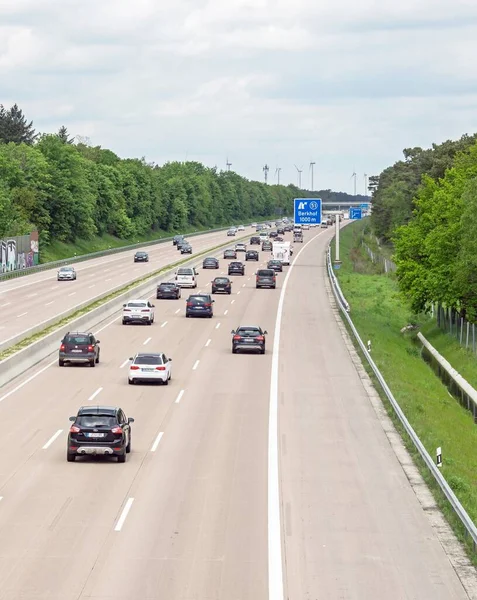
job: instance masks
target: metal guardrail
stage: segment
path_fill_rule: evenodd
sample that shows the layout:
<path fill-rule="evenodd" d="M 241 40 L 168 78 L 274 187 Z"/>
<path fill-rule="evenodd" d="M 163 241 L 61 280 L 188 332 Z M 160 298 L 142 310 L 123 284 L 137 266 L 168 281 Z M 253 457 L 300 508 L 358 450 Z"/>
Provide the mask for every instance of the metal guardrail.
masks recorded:
<path fill-rule="evenodd" d="M 445 496 L 462 523 L 467 533 L 472 539 L 474 552 L 476 551 L 477 541 L 477 529 L 474 523 L 465 510 L 436 465 L 407 419 L 402 410 L 368 351 L 359 334 L 349 314 L 349 307 L 348 303 L 342 304 L 343 293 L 335 287 L 336 278 L 332 270 L 331 259 L 331 247 L 328 245 L 327 254 L 327 268 L 332 286 L 333 292 L 337 300 L 338 305 L 350 327 L 362 351 L 395 412 L 422 458 Z"/>
<path fill-rule="evenodd" d="M 149 246 L 156 245 L 172 241 L 174 236 L 167 237 L 140 243 L 99 251 L 92 253 L 81 255 L 37 265 L 0 274 L 0 282 L 19 277 L 71 264 L 105 256 Z M 187 237 L 192 237 L 205 234 L 223 231 L 227 231 L 231 226 L 224 227 L 183 234 Z"/>

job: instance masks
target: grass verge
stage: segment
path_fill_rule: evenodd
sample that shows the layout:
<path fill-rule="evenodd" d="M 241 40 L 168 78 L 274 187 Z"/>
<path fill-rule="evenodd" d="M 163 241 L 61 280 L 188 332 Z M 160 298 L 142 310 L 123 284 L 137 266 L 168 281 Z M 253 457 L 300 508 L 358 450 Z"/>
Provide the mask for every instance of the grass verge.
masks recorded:
<path fill-rule="evenodd" d="M 399 294 L 396 281 L 392 276 L 374 274 L 374 266 L 367 258 L 360 245 L 360 237 L 365 224 L 357 221 L 343 229 L 340 235 L 342 267 L 337 273 L 342 290 L 351 307 L 350 315 L 363 340 L 371 340 L 373 358 L 405 414 L 430 455 L 435 456 L 436 447 L 442 447 L 443 457 L 442 473 L 471 518 L 475 521 L 477 517 L 477 482 L 475 476 L 477 465 L 477 428 L 473 422 L 471 414 L 460 406 L 421 357 L 415 341 L 415 334 L 401 334 L 400 329 L 415 319 L 410 310 Z M 367 364 L 366 360 L 362 357 L 365 366 L 382 398 L 388 412 L 435 497 L 437 502 L 459 538 L 464 541 L 464 530 L 405 432 Z M 423 316 L 418 318 L 422 327 L 427 327 L 431 319 Z M 477 557 L 470 552 L 471 559 L 477 565 Z"/>
<path fill-rule="evenodd" d="M 156 241 L 179 234 L 187 235 L 191 233 L 200 232 L 208 233 L 212 228 L 208 227 L 190 226 L 179 231 L 164 231 L 162 230 L 151 232 L 147 235 L 137 236 L 127 239 L 123 239 L 107 234 L 100 236 L 94 236 L 87 240 L 77 240 L 73 243 L 67 243 L 53 240 L 50 244 L 44 246 L 40 245 L 40 263 L 43 264 L 50 262 L 107 250 L 115 248 L 121 248 L 140 243 L 147 242 Z M 260 216 L 260 221 L 275 220 L 276 217 L 265 218 Z M 258 219 L 251 219 L 252 222 Z M 221 227 L 220 224 L 215 227 Z"/>
<path fill-rule="evenodd" d="M 230 244 L 229 241 L 203 251 L 193 256 L 189 256 L 178 261 L 165 266 L 160 269 L 142 277 L 107 295 L 63 318 L 53 324 L 13 345 L 0 353 L 0 361 L 9 357 L 42 338 L 92 310 L 145 282 L 159 276 L 172 269 L 194 260 Z M 245 239 L 249 235 L 240 237 L 233 239 L 240 240 Z"/>

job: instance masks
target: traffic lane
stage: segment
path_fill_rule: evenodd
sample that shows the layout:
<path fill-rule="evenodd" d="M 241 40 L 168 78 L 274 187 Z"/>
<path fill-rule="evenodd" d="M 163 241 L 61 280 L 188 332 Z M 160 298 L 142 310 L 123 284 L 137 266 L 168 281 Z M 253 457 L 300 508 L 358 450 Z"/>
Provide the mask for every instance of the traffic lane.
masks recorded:
<path fill-rule="evenodd" d="M 125 285 L 132 280 L 185 258 L 172 244 L 167 246 L 163 245 L 150 254 L 150 261 L 146 263 L 133 263 L 132 258 L 122 257 L 124 265 L 120 269 L 96 267 L 92 270 L 88 265 L 83 268 L 76 281 L 56 281 L 56 273 L 53 284 L 51 279 L 36 285 L 33 290 L 29 284 L 20 284 L 18 289 L 13 288 L 8 294 L 0 293 L 0 304 L 4 318 L 0 332 L 3 343 L 13 337 L 35 326 L 102 294 L 106 294 L 121 285 Z M 224 241 L 223 235 L 215 234 L 196 241 L 193 252 L 197 254 Z"/>
<path fill-rule="evenodd" d="M 279 415 L 284 540 L 287 590 L 290 600 L 310 597 L 327 600 L 345 595 L 369 600 L 387 598 L 466 598 L 462 586 L 411 487 L 387 439 L 345 346 L 331 308 L 325 287 L 326 269 L 324 259 L 325 239 L 321 239 L 304 250 L 300 268 L 290 275 L 290 290 L 284 304 L 279 383 L 280 400 Z"/>
<path fill-rule="evenodd" d="M 107 599 L 112 582 L 121 576 L 122 586 L 117 592 L 119 598 L 215 598 L 268 599 L 267 556 L 267 485 L 268 407 L 271 353 L 234 355 L 231 351 L 231 330 L 241 323 L 257 324 L 269 330 L 267 348 L 272 348 L 274 323 L 280 290 L 257 290 L 250 281 L 241 294 L 244 298 L 232 305 L 210 345 L 202 349 L 199 368 L 194 372 L 178 407 L 164 432 L 157 455 L 135 480 L 129 496 L 135 500 L 120 535 L 110 534 L 81 598 Z"/>
<path fill-rule="evenodd" d="M 90 556 L 94 555 L 95 544 L 100 544 L 106 528 L 111 528 L 112 514 L 117 515 L 122 511 L 118 504 L 120 498 L 125 499 L 123 484 L 132 478 L 125 469 L 118 478 L 116 465 L 107 466 L 107 462 L 80 461 L 73 466 L 64 461 L 64 446 L 51 445 L 51 453 L 39 456 L 50 457 L 43 470 L 31 461 L 23 471 L 26 477 L 17 476 L 2 493 L 5 499 L 15 498 L 15 508 L 9 503 L 10 511 L 2 514 L 7 517 L 0 530 L 0 534 L 5 542 L 5 557 L 3 572 L 8 572 L 7 580 L 1 583 L 0 587 L 10 593 L 26 593 L 34 580 L 36 593 L 48 589 L 50 598 L 63 598 L 68 597 L 64 590 L 78 592 L 78 582 L 92 567 Z M 68 571 L 76 573 L 77 578 L 72 586 L 71 580 L 56 582 L 63 562 L 69 566 Z M 33 500 L 39 508 L 32 513 L 24 533 L 18 525 L 18 521 L 23 522 L 23 513 Z M 84 554 L 78 543 L 71 545 L 73 526 L 81 524 L 81 543 L 85 542 Z M 213 319 L 183 319 L 180 323 L 180 328 L 202 322 L 207 327 L 213 325 Z M 20 549 L 31 546 L 32 531 L 36 533 L 34 547 L 21 561 L 17 560 Z M 143 424 L 158 420 L 149 414 L 142 414 L 136 421 Z M 131 470 L 138 458 L 134 449 L 129 461 L 123 466 Z M 232 310 L 238 312 L 246 303 L 246 294 L 242 294 L 244 302 L 235 304 Z M 124 386 L 122 406 L 127 404 L 125 395 L 133 388 Z M 226 334 L 224 329 L 218 329 L 219 333 L 230 343 L 230 334 Z M 142 438 L 143 432 L 135 428 L 135 449 L 138 437 Z M 28 493 L 19 499 L 26 481 L 28 482 Z M 190 380 L 202 372 L 189 370 Z M 21 519 L 15 518 L 17 505 L 21 507 Z M 157 397 L 151 399 L 149 406 L 157 407 Z M 150 446 L 151 436 L 149 431 L 146 447 Z M 140 405 L 146 406 L 147 401 L 142 397 Z M 93 476 L 98 474 L 99 468 L 101 473 L 99 481 Z M 12 554 L 8 552 L 9 543 L 13 545 Z M 265 306 L 268 312 L 270 300 L 266 300 Z M 214 358 L 211 365 L 215 371 L 216 363 Z M 205 388 L 200 382 L 194 387 Z M 45 527 L 54 522 L 54 527 Z M 172 386 L 164 389 L 169 392 Z M 189 386 L 184 382 L 186 391 Z M 205 368 L 203 372 L 207 382 Z M 207 331 L 206 335 L 214 335 Z M 253 293 L 253 287 L 248 290 Z"/>

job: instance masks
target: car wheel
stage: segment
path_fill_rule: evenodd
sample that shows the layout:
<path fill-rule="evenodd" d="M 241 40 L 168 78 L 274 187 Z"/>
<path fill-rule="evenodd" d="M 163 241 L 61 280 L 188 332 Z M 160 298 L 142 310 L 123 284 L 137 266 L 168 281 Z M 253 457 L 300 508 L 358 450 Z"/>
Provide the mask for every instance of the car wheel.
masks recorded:
<path fill-rule="evenodd" d="M 147 321 L 147 325 L 150 326 L 152 325 L 153 321 L 154 320 L 150 319 Z"/>
<path fill-rule="evenodd" d="M 98 364 L 100 359 L 100 354 L 98 351 L 98 354 L 96 358 L 96 364 Z"/>
<path fill-rule="evenodd" d="M 166 380 L 163 381 L 163 385 L 167 385 L 166 386 L 169 384 L 169 380 L 167 377 Z"/>
<path fill-rule="evenodd" d="M 90 360 L 89 365 L 90 363 L 90 367 L 95 367 L 95 359 L 91 359 L 93 360 Z"/>
<path fill-rule="evenodd" d="M 59 359 L 59 367 L 64 367 L 64 360 Z"/>
<path fill-rule="evenodd" d="M 265 354 L 265 347 L 259 352 L 263 355 Z"/>
<path fill-rule="evenodd" d="M 127 443 L 126 449 L 126 453 L 130 453 L 131 451 L 131 434 L 129 437 L 128 445 Z"/>
<path fill-rule="evenodd" d="M 228 291 L 229 296 L 231 293 L 231 291 Z"/>
<path fill-rule="evenodd" d="M 232 348 L 232 353 L 235 354 L 237 353 L 237 350 L 234 348 Z"/>
<path fill-rule="evenodd" d="M 74 462 L 76 457 L 76 454 L 74 454 L 67 452 L 67 462 Z"/>
<path fill-rule="evenodd" d="M 126 461 L 126 453 L 117 456 L 118 462 L 119 463 L 125 463 Z"/>
<path fill-rule="evenodd" d="M 172 379 L 172 375 L 170 371 L 169 376 L 169 381 L 173 380 Z"/>
<path fill-rule="evenodd" d="M 126 325 L 126 320 L 123 319 L 122 322 L 123 325 Z"/>
<path fill-rule="evenodd" d="M 133 385 L 135 384 L 135 380 L 133 379 L 128 379 L 128 383 L 129 385 Z"/>

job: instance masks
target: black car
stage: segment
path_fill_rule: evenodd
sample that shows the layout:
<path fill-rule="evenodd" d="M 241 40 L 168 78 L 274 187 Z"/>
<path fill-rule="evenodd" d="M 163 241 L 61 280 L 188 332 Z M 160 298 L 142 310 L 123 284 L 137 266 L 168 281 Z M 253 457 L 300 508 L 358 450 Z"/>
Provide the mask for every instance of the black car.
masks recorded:
<path fill-rule="evenodd" d="M 257 251 L 253 250 L 250 250 L 246 252 L 245 259 L 246 261 L 251 260 L 259 261 L 259 254 Z"/>
<path fill-rule="evenodd" d="M 277 234 L 282 235 L 286 234 L 285 233 L 285 228 L 283 227 L 278 227 L 277 230 Z"/>
<path fill-rule="evenodd" d="M 212 294 L 219 292 L 224 292 L 230 295 L 231 294 L 232 284 L 231 280 L 227 277 L 216 277 L 212 282 Z"/>
<path fill-rule="evenodd" d="M 181 254 L 192 254 L 192 247 L 187 243 L 188 244 L 183 244 L 181 247 Z"/>
<path fill-rule="evenodd" d="M 176 244 L 177 250 L 181 250 L 184 245 L 189 245 L 189 243 L 183 238 L 182 238 L 178 240 Z"/>
<path fill-rule="evenodd" d="M 252 236 L 250 239 L 250 245 L 260 245 L 261 243 L 260 238 L 257 236 Z"/>
<path fill-rule="evenodd" d="M 278 232 L 276 231 L 273 231 L 269 232 L 269 237 L 272 238 L 276 238 L 278 236 Z"/>
<path fill-rule="evenodd" d="M 276 272 L 271 269 L 259 269 L 256 274 L 256 288 L 268 287 L 272 288 L 276 288 Z"/>
<path fill-rule="evenodd" d="M 283 266 L 280 260 L 274 259 L 269 261 L 268 260 L 267 267 L 269 269 L 271 269 L 278 272 L 282 272 L 283 270 Z"/>
<path fill-rule="evenodd" d="M 218 269 L 219 267 L 219 262 L 217 258 L 212 257 L 208 257 L 203 260 L 203 269 L 210 269 L 208 268 L 214 269 Z"/>
<path fill-rule="evenodd" d="M 212 319 L 213 313 L 213 305 L 214 301 L 209 294 L 197 294 L 189 296 L 186 303 L 186 317 L 197 316 L 205 316 Z"/>
<path fill-rule="evenodd" d="M 67 462 L 74 462 L 77 456 L 88 455 L 98 455 L 117 456 L 118 462 L 126 462 L 126 454 L 131 451 L 131 424 L 135 419 L 127 418 L 123 410 L 119 407 L 103 406 L 85 406 L 80 408 L 76 416 L 72 416 L 69 420 L 73 422 L 68 434 L 67 451 Z"/>
<path fill-rule="evenodd" d="M 236 261 L 230 263 L 228 269 L 228 275 L 245 275 L 245 265 L 241 262 Z"/>
<path fill-rule="evenodd" d="M 139 251 L 141 252 L 136 252 L 134 258 L 134 262 L 147 262 L 149 261 L 149 257 L 147 252 Z"/>
<path fill-rule="evenodd" d="M 237 254 L 235 250 L 233 249 L 228 249 L 224 251 L 224 259 L 233 259 L 237 258 Z"/>
<path fill-rule="evenodd" d="M 174 282 L 165 282 L 157 285 L 156 296 L 157 299 L 179 299 L 181 296 L 181 288 Z"/>
<path fill-rule="evenodd" d="M 183 235 L 177 235 L 173 237 L 173 245 L 177 245 L 180 240 L 181 242 L 184 238 L 184 236 Z"/>
<path fill-rule="evenodd" d="M 266 346 L 266 339 L 267 331 L 263 331 L 259 326 L 242 326 L 231 332 L 233 336 L 232 341 L 232 353 L 236 353 L 240 351 L 258 351 L 262 354 L 265 354 Z"/>
<path fill-rule="evenodd" d="M 272 242 L 270 241 L 263 241 L 262 246 L 262 250 L 265 251 L 271 251 L 273 247 Z"/>
<path fill-rule="evenodd" d="M 61 341 L 59 352 L 59 366 L 63 367 L 65 362 L 76 363 L 87 363 L 92 367 L 99 363 L 100 353 L 99 342 L 92 333 L 68 332 Z"/>

